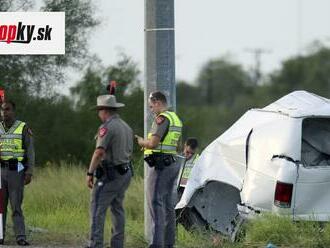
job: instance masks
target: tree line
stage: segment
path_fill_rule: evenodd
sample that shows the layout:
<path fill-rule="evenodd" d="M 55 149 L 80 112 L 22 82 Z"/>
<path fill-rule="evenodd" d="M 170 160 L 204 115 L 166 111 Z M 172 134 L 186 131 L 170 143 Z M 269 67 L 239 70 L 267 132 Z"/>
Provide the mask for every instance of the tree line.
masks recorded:
<path fill-rule="evenodd" d="M 95 9 L 90 1 L 82 0 L 44 0 L 42 10 L 53 11 L 66 11 L 71 13 L 66 20 L 66 56 L 1 56 L 0 63 L 0 86 L 6 90 L 7 97 L 13 99 L 17 104 L 17 112 L 20 119 L 26 121 L 32 129 L 34 134 L 37 158 L 37 165 L 44 165 L 48 162 L 58 162 L 65 161 L 87 165 L 95 145 L 94 138 L 100 124 L 96 112 L 91 110 L 96 103 L 96 97 L 101 94 L 107 94 L 106 87 L 110 80 L 118 82 L 116 94 L 118 101 L 126 103 L 126 107 L 121 110 L 120 114 L 133 129 L 136 134 L 143 135 L 143 87 L 140 80 L 141 74 L 138 64 L 127 55 L 121 54 L 116 64 L 105 66 L 101 66 L 96 57 L 88 52 L 87 40 L 91 31 L 99 24 L 99 20 L 95 17 Z M 238 119 L 248 108 L 263 107 L 286 94 L 296 90 L 307 90 L 330 99 L 330 49 L 316 41 L 304 55 L 294 56 L 283 61 L 280 69 L 263 76 L 262 82 L 255 82 L 251 71 L 244 69 L 242 65 L 226 57 L 214 58 L 206 62 L 200 70 L 195 82 L 177 81 L 177 110 L 184 123 L 183 138 L 194 136 L 198 138 L 203 148 L 217 137 Z M 65 84 L 67 69 L 77 69 L 84 72 L 81 78 L 71 89 L 68 96 L 57 93 L 54 89 L 54 85 Z M 4 0 L 0 2 L 0 11 L 8 11 L 31 8 L 33 0 L 15 1 Z M 136 159 L 141 159 L 141 153 L 136 145 L 134 154 Z"/>

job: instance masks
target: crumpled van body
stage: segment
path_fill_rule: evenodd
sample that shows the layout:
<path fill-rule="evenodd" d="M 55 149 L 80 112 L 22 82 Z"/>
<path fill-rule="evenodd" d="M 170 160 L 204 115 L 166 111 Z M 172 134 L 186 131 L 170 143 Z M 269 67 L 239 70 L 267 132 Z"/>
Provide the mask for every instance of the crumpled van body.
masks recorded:
<path fill-rule="evenodd" d="M 181 209 L 185 208 L 192 209 L 210 226 L 214 229 L 230 235 L 234 232 L 238 217 L 245 216 L 265 211 L 292 216 L 293 220 L 301 219 L 305 220 L 328 221 L 330 216 L 330 100 L 305 91 L 294 91 L 262 109 L 252 109 L 248 111 L 224 133 L 206 147 L 192 171 L 184 192 L 176 208 Z"/>

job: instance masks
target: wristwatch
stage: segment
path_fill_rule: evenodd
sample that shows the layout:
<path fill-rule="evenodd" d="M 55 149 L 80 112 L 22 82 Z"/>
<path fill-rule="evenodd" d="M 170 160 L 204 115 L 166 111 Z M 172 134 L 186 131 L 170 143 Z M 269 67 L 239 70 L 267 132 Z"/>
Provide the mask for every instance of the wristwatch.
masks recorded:
<path fill-rule="evenodd" d="M 93 173 L 92 173 L 88 171 L 87 170 L 87 174 L 86 172 L 87 176 L 93 176 L 95 174 Z"/>

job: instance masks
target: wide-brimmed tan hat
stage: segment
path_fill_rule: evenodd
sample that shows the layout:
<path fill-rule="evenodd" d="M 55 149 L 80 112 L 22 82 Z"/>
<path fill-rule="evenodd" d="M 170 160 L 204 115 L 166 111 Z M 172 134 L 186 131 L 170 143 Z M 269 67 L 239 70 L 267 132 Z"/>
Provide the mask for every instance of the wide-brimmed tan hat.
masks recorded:
<path fill-rule="evenodd" d="M 95 107 L 96 109 L 109 108 L 120 108 L 125 106 L 125 104 L 117 102 L 116 99 L 117 98 L 113 95 L 102 95 L 97 97 L 97 106 Z"/>

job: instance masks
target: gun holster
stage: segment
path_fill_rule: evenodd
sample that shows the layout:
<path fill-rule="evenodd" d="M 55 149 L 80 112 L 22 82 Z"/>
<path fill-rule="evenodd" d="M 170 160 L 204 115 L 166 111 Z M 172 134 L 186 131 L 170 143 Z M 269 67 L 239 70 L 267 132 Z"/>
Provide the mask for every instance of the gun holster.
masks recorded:
<path fill-rule="evenodd" d="M 148 165 L 150 167 L 154 167 L 155 165 L 155 159 L 153 155 L 152 154 L 148 156 L 144 158 L 144 159 Z"/>
<path fill-rule="evenodd" d="M 3 168 L 7 168 L 12 171 L 17 171 L 18 161 L 17 159 L 11 159 L 7 160 L 2 160 L 0 161 L 2 169 Z"/>
<path fill-rule="evenodd" d="M 119 174 L 120 175 L 125 175 L 130 169 L 130 163 L 128 163 L 117 165 L 116 166 L 112 163 L 106 162 L 108 161 L 103 160 L 100 167 L 107 177 L 109 181 L 115 180 L 118 176 L 118 173 L 116 177 L 116 172 L 120 173 Z"/>
<path fill-rule="evenodd" d="M 171 165 L 171 164 L 175 162 L 175 160 L 173 156 L 169 154 L 155 153 L 152 154 L 147 157 L 143 159 L 148 163 L 149 167 L 155 167 L 156 170 L 162 170 L 166 167 Z"/>
<path fill-rule="evenodd" d="M 102 177 L 104 174 L 104 168 L 102 166 L 98 166 L 96 170 L 95 171 L 95 177 L 98 179 L 102 178 Z"/>
<path fill-rule="evenodd" d="M 129 164 L 127 163 L 128 164 L 123 164 L 115 166 L 115 168 L 120 175 L 125 175 L 128 171 L 130 168 Z"/>

